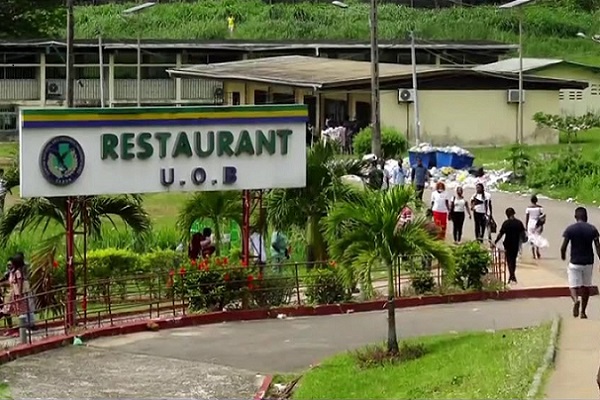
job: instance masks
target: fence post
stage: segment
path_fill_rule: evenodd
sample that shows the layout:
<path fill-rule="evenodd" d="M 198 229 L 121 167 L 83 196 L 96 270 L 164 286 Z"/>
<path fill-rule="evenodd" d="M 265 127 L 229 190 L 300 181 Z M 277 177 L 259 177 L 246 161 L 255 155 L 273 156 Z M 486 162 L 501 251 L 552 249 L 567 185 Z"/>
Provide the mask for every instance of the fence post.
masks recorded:
<path fill-rule="evenodd" d="M 20 340 L 21 344 L 27 344 L 28 342 L 28 315 L 19 315 L 19 330 Z"/>
<path fill-rule="evenodd" d="M 295 273 L 294 271 L 295 279 L 296 290 L 297 296 L 297 300 L 299 306 L 301 303 L 300 287 L 299 280 L 299 276 L 298 263 L 296 262 L 294 263 L 295 267 Z"/>
<path fill-rule="evenodd" d="M 111 280 L 109 279 L 107 284 L 108 300 L 108 306 L 109 318 L 111 326 L 113 326 L 112 306 L 111 286 Z"/>

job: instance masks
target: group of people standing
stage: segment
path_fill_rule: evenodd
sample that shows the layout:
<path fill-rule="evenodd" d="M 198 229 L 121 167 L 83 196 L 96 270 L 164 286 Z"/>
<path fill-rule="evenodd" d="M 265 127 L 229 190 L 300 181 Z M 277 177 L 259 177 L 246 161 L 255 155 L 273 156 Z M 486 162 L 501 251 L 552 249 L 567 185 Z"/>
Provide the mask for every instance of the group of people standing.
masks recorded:
<path fill-rule="evenodd" d="M 434 222 L 440 229 L 440 239 L 446 239 L 447 222 L 451 221 L 453 225 L 453 237 L 454 243 L 459 243 L 462 239 L 465 219 L 469 218 L 474 220 L 474 224 L 475 238 L 482 242 L 484 239 L 486 228 L 490 228 L 490 235 L 494 230 L 493 225 L 495 224 L 492 214 L 492 206 L 491 195 L 484 190 L 484 186 L 480 183 L 476 185 L 476 191 L 468 201 L 464 196 L 464 191 L 462 187 L 457 187 L 454 195 L 448 196 L 444 182 L 438 182 L 434 190 L 431 195 L 431 209 Z"/>

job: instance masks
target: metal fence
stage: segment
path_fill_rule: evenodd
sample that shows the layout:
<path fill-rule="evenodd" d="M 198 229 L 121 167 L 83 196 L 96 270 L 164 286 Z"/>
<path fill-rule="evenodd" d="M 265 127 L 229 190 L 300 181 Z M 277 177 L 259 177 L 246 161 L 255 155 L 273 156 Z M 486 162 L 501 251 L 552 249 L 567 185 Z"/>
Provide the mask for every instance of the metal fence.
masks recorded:
<path fill-rule="evenodd" d="M 0 322 L 0 347 L 9 348 L 22 343 L 29 343 L 50 336 L 76 332 L 106 326 L 122 325 L 134 321 L 143 321 L 158 318 L 176 318 L 187 314 L 242 309 L 262 309 L 314 304 L 332 304 L 362 301 L 367 293 L 366 286 L 358 284 L 358 275 L 354 286 L 343 283 L 353 280 L 341 278 L 345 270 L 332 261 L 309 264 L 305 263 L 288 263 L 273 265 L 230 266 L 226 265 L 208 266 L 201 262 L 191 263 L 184 267 L 153 273 L 95 281 L 77 285 L 75 328 L 67 327 L 65 314 L 68 288 L 64 287 L 34 295 L 27 304 L 34 311 L 35 329 L 24 329 L 28 321 L 23 317 L 3 318 Z M 439 294 L 449 294 L 461 292 L 457 288 L 447 284 L 444 268 L 436 262 L 421 258 L 405 259 L 393 268 L 394 298 Z M 489 285 L 488 290 L 504 290 L 506 286 L 506 267 L 503 252 L 492 249 L 492 263 L 484 280 Z M 379 266 L 371 268 L 368 275 L 373 291 L 367 299 L 386 299 L 388 291 L 388 270 Z"/>

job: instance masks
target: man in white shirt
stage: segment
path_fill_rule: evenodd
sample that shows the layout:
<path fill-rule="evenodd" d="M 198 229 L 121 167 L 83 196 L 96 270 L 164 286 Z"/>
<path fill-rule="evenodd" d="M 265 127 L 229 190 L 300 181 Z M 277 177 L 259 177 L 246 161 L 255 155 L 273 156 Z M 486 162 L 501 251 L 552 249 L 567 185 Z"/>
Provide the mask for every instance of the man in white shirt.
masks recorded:
<path fill-rule="evenodd" d="M 252 228 L 252 233 L 250 237 L 250 250 L 252 255 L 255 259 L 261 273 L 267 260 L 267 255 L 263 235 L 256 228 Z"/>

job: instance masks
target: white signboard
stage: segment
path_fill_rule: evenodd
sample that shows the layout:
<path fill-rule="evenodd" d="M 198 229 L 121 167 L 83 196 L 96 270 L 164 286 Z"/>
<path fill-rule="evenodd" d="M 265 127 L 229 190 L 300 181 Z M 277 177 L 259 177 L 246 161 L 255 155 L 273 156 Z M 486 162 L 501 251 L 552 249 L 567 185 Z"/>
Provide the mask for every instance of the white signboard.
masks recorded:
<path fill-rule="evenodd" d="M 40 197 L 194 191 L 235 190 L 304 187 L 306 183 L 306 134 L 307 108 L 303 105 L 269 105 L 265 106 L 242 106 L 132 108 L 22 109 L 20 115 L 20 149 L 21 197 Z"/>

